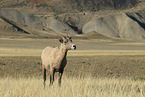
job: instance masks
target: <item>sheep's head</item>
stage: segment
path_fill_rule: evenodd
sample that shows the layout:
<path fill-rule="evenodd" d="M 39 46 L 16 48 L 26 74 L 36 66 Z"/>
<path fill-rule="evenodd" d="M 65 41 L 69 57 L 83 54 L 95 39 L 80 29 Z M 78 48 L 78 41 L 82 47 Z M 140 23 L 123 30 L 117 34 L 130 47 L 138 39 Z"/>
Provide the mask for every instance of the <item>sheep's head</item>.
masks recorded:
<path fill-rule="evenodd" d="M 72 38 L 67 35 L 65 36 L 67 37 L 60 36 L 60 39 L 59 40 L 62 44 L 63 48 L 65 48 L 67 50 L 75 50 L 76 49 L 76 45 L 72 43 Z"/>

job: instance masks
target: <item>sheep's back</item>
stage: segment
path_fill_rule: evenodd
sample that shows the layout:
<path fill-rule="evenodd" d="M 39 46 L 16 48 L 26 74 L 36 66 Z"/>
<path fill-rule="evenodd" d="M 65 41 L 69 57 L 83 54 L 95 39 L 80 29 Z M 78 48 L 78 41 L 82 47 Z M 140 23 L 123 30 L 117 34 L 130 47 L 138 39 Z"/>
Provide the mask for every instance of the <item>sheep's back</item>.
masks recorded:
<path fill-rule="evenodd" d="M 53 48 L 55 47 L 46 47 L 43 51 L 41 56 L 42 64 L 43 65 L 47 66 L 53 63 L 54 63 L 55 59 L 57 56 L 58 51 L 58 47 Z"/>

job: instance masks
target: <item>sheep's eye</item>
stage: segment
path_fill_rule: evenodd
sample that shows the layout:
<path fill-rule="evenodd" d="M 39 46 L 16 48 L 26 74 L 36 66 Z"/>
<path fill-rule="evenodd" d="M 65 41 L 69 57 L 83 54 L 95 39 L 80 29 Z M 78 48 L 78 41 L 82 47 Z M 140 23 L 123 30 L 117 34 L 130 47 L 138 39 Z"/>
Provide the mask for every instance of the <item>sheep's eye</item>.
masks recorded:
<path fill-rule="evenodd" d="M 64 41 L 65 45 L 67 42 L 68 41 Z"/>

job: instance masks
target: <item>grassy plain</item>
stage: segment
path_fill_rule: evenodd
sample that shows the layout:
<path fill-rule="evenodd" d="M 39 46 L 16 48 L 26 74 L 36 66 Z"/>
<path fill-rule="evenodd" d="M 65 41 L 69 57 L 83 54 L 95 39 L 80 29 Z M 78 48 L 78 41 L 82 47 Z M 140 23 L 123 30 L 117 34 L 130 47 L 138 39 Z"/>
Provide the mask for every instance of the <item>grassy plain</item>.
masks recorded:
<path fill-rule="evenodd" d="M 62 87 L 58 87 L 57 81 L 56 81 L 52 87 L 43 88 L 43 84 L 41 68 L 41 63 L 40 56 L 43 49 L 48 45 L 53 46 L 59 46 L 59 43 L 57 39 L 17 39 L 1 38 L 0 41 L 0 96 L 3 97 L 69 97 L 128 97 L 145 97 L 145 81 L 144 83 L 145 77 L 145 49 L 144 51 L 145 44 L 145 40 L 140 40 L 136 41 L 130 40 L 106 39 L 74 39 L 73 41 L 77 46 L 77 51 L 69 51 L 68 56 L 68 63 L 65 69 L 62 81 Z M 49 78 L 48 76 L 47 87 L 49 83 Z M 57 80 L 57 74 L 55 79 Z"/>
<path fill-rule="evenodd" d="M 58 87 L 58 84 L 56 84 L 56 81 L 52 87 L 43 88 L 42 79 L 38 79 L 38 78 L 33 77 L 31 78 L 21 78 L 17 79 L 11 78 L 1 78 L 0 81 L 1 88 L 0 89 L 0 96 L 3 97 L 144 97 L 145 95 L 144 91 L 145 87 L 145 83 L 142 81 L 135 81 L 131 79 L 124 79 L 106 78 L 98 78 L 88 77 L 84 78 L 68 77 L 67 78 L 65 77 L 63 78 L 62 87 Z"/>

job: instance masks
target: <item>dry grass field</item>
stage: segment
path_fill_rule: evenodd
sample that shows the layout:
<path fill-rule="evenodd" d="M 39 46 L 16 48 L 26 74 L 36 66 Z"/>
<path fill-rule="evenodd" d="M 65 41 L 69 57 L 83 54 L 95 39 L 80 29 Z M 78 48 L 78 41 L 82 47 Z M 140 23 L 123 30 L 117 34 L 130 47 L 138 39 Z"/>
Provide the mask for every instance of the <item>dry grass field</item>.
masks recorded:
<path fill-rule="evenodd" d="M 100 39 L 74 39 L 73 41 L 77 46 L 77 51 L 69 51 L 68 56 L 68 63 L 65 69 L 62 81 L 62 87 L 58 87 L 57 80 L 57 73 L 55 79 L 54 86 L 48 88 L 49 80 L 49 76 L 47 82 L 47 88 L 43 89 L 43 83 L 41 67 L 41 61 L 40 56 L 43 49 L 48 45 L 53 46 L 59 46 L 59 43 L 57 39 L 28 39 L 22 38 L 24 39 L 1 38 L 0 41 L 0 97 L 69 97 L 128 97 L 144 97 L 145 95 L 145 51 L 144 49 L 145 45 L 144 40 L 132 41 L 134 40 Z"/>
<path fill-rule="evenodd" d="M 124 79 L 106 78 L 98 78 L 88 77 L 84 78 L 68 77 L 66 78 L 65 76 L 63 79 L 62 87 L 58 87 L 58 84 L 56 84 L 56 81 L 52 87 L 43 88 L 42 80 L 34 77 L 28 78 L 20 78 L 16 79 L 9 77 L 7 78 L 1 78 L 0 81 L 1 88 L 0 89 L 0 96 L 3 97 L 144 97 L 145 95 L 144 91 L 145 87 L 145 83 L 142 81 L 135 81 L 131 79 L 128 78 Z"/>

